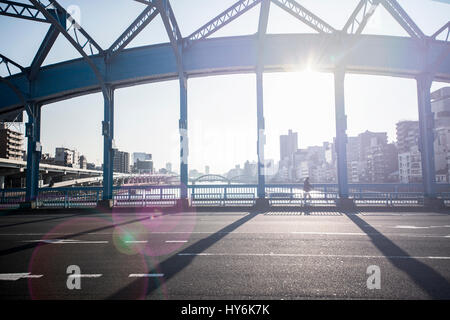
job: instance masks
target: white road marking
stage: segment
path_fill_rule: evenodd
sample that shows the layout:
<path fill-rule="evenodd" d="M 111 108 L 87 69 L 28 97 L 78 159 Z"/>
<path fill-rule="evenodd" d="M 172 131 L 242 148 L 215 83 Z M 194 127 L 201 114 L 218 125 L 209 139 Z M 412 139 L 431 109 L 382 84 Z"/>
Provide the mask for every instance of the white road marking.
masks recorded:
<path fill-rule="evenodd" d="M 162 277 L 165 275 L 163 274 L 130 274 L 129 277 L 134 278 L 132 277 L 142 278 L 147 277 L 145 278 L 152 277 Z"/>
<path fill-rule="evenodd" d="M 305 232 L 300 231 L 296 232 L 291 232 L 291 234 L 296 234 L 315 235 L 352 235 L 365 236 L 369 234 L 365 233 L 356 233 L 338 232 Z"/>
<path fill-rule="evenodd" d="M 374 233 L 361 233 L 339 232 L 305 232 L 300 231 L 296 232 L 291 232 L 291 234 L 317 235 L 338 235 L 359 236 L 386 236 L 384 237 L 391 236 L 403 237 L 422 238 L 448 238 L 448 236 L 443 235 L 421 234 L 417 234 L 385 233 L 380 232 Z"/>
<path fill-rule="evenodd" d="M 82 240 L 62 239 L 43 239 L 41 240 L 26 240 L 21 242 L 25 242 L 32 243 L 34 242 L 52 244 L 106 244 L 110 242 L 106 241 L 92 241 Z"/>
<path fill-rule="evenodd" d="M 274 232 L 243 232 L 235 231 L 231 232 L 211 231 L 204 231 L 186 232 L 180 231 L 178 232 L 174 231 L 172 232 L 141 232 L 137 234 L 150 235 L 160 235 L 183 234 L 191 235 L 196 234 L 204 235 L 223 234 L 256 235 L 267 234 L 274 235 L 293 234 L 316 235 L 335 235 L 364 236 L 389 236 L 406 237 L 429 238 L 449 238 L 449 235 L 418 234 L 408 233 L 398 233 L 370 232 L 366 233 L 362 232 L 320 232 L 308 231 Z M 20 242 L 40 242 L 56 244 L 106 244 L 110 242 L 106 241 L 96 241 L 53 239 L 47 240 L 25 240 Z M 24 236 L 37 235 L 37 234 L 0 234 L 0 236 Z M 96 235 L 110 235 L 113 233 L 96 233 Z M 141 241 L 135 241 L 135 243 L 141 243 Z M 51 235 L 49 234 L 38 234 L 40 235 Z M 64 236 L 67 234 L 57 234 Z M 131 239 L 129 243 L 134 243 Z"/>
<path fill-rule="evenodd" d="M 32 275 L 29 273 L 8 273 L 6 274 L 0 274 L 0 282 L 1 280 L 6 281 L 16 281 L 20 279 L 35 278 L 40 278 L 44 276 L 42 275 Z"/>
<path fill-rule="evenodd" d="M 102 277 L 102 274 L 73 274 L 69 275 L 69 278 L 98 278 Z"/>
<path fill-rule="evenodd" d="M 168 243 L 186 243 L 189 241 L 185 240 L 168 240 L 164 242 Z"/>
<path fill-rule="evenodd" d="M 148 241 L 146 240 L 141 241 L 135 240 L 128 240 L 124 242 L 126 243 L 133 244 L 137 244 L 148 243 Z"/>
<path fill-rule="evenodd" d="M 405 226 L 399 225 L 392 228 L 405 229 L 424 229 L 441 228 L 450 228 L 450 225 L 436 226 L 425 226 L 421 227 L 417 226 Z"/>
<path fill-rule="evenodd" d="M 242 256 L 246 256 L 251 257 L 256 256 L 263 257 L 267 256 L 278 257 L 297 257 L 330 258 L 360 258 L 371 259 L 375 258 L 392 259 L 422 259 L 445 260 L 450 260 L 450 257 L 440 256 L 442 257 L 434 256 L 393 256 L 371 255 L 348 255 L 326 254 L 287 254 L 265 253 L 260 254 L 256 253 L 235 253 L 237 254 L 229 253 L 179 253 L 178 256 Z"/>

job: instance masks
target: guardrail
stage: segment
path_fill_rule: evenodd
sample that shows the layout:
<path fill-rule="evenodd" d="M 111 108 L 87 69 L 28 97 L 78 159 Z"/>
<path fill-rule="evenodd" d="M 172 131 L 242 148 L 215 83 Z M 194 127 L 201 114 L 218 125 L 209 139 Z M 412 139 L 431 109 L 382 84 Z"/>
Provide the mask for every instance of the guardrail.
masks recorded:
<path fill-rule="evenodd" d="M 225 206 L 253 206 L 256 200 L 257 185 L 229 185 L 189 185 L 191 202 L 193 205 L 204 206 L 210 205 Z"/>
<path fill-rule="evenodd" d="M 349 186 L 350 196 L 360 206 L 372 205 L 387 206 L 422 206 L 424 201 L 421 184 L 353 184 Z M 257 196 L 257 184 L 222 184 L 220 185 L 188 185 L 188 195 L 193 206 L 251 206 L 255 204 Z M 314 184 L 309 196 L 304 193 L 302 184 L 267 184 L 266 189 L 266 197 L 271 205 L 334 205 L 338 197 L 338 189 L 336 184 Z M 180 197 L 180 185 L 150 185 L 148 186 L 117 186 L 113 188 L 114 206 L 123 207 L 173 206 Z M 86 207 L 95 207 L 102 198 L 102 187 L 72 187 L 70 188 L 40 188 L 37 203 L 39 207 L 67 208 Z M 16 208 L 25 201 L 25 189 L 2 189 L 0 193 L 0 209 Z M 438 197 L 444 200 L 445 204 L 450 206 L 450 184 L 442 184 L 438 186 Z"/>

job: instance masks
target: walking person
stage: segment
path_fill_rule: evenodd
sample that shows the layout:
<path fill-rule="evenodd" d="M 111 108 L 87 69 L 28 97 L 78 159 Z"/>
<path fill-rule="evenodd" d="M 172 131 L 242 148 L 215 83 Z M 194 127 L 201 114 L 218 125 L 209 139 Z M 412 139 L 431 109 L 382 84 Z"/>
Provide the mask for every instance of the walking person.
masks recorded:
<path fill-rule="evenodd" d="M 307 203 L 306 200 L 308 196 L 309 200 L 313 199 L 312 198 L 310 194 L 311 188 L 312 190 L 312 185 L 310 184 L 309 177 L 307 177 L 304 181 L 304 187 L 303 185 L 304 195 L 304 202 L 305 206 Z"/>

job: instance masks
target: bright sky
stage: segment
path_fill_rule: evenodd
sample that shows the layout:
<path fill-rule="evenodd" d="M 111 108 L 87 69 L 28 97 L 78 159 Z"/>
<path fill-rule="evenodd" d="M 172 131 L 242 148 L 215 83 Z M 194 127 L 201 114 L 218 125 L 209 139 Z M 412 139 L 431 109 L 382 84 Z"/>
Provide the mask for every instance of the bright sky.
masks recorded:
<path fill-rule="evenodd" d="M 223 173 L 238 164 L 256 160 L 256 80 L 254 75 L 233 75 L 190 79 L 188 86 L 190 168 L 203 171 L 205 165 L 210 165 L 211 172 Z M 291 129 L 299 133 L 299 143 L 301 148 L 332 140 L 335 134 L 333 78 L 331 74 L 317 73 L 312 71 L 305 73 L 280 73 L 264 74 L 264 89 L 267 144 L 266 159 L 279 160 L 279 136 Z M 130 152 L 148 152 L 153 154 L 156 168 L 164 167 L 166 162 L 172 162 L 174 169 L 179 167 L 179 143 L 178 130 L 179 108 L 179 91 L 177 80 L 116 90 L 115 141 L 119 149 Z M 387 132 L 391 141 L 395 140 L 395 123 L 401 120 L 418 118 L 415 80 L 357 75 L 346 75 L 346 103 L 349 135 L 356 135 L 366 130 Z M 101 94 L 92 94 L 44 106 L 42 114 L 42 137 L 43 151 L 54 154 L 55 147 L 64 146 L 76 149 L 87 156 L 89 162 L 102 163 L 103 141 L 101 134 L 101 123 L 103 116 L 103 102 Z M 132 0 L 59 0 L 65 8 L 75 4 L 81 8 L 81 25 L 104 48 L 108 48 L 143 9 L 143 5 Z M 29 66 L 48 28 L 46 24 L 20 20 L 2 16 L 0 20 L 0 52 L 25 66 Z M 182 32 L 185 37 L 237 0 L 170 0 Z M 450 19 L 450 5 L 432 0 L 398 0 L 426 35 L 431 35 Z M 359 0 L 297 0 L 303 5 L 337 29 L 341 29 Z M 272 4 L 267 33 L 311 33 L 315 32 Z M 363 33 L 406 36 L 402 29 L 380 5 Z M 218 32 L 212 37 L 251 34 L 257 32 L 259 5 Z M 159 16 L 127 47 L 133 47 L 169 41 Z M 80 57 L 61 35 L 43 65 Z M 442 87 L 444 83 L 434 83 L 433 90 Z"/>

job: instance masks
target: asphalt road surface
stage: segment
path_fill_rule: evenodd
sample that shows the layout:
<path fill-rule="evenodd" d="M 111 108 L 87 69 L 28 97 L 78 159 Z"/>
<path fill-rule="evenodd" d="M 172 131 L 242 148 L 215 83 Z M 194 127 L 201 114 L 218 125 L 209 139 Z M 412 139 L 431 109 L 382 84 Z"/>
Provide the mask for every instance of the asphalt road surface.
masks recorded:
<path fill-rule="evenodd" d="M 442 213 L 397 212 L 361 212 L 357 213 L 296 211 L 256 213 L 246 212 L 198 212 L 163 214 L 159 213 L 101 213 L 94 210 L 89 214 L 82 213 L 9 215 L 0 216 L 0 299 L 257 299 L 450 299 L 450 215 Z"/>

